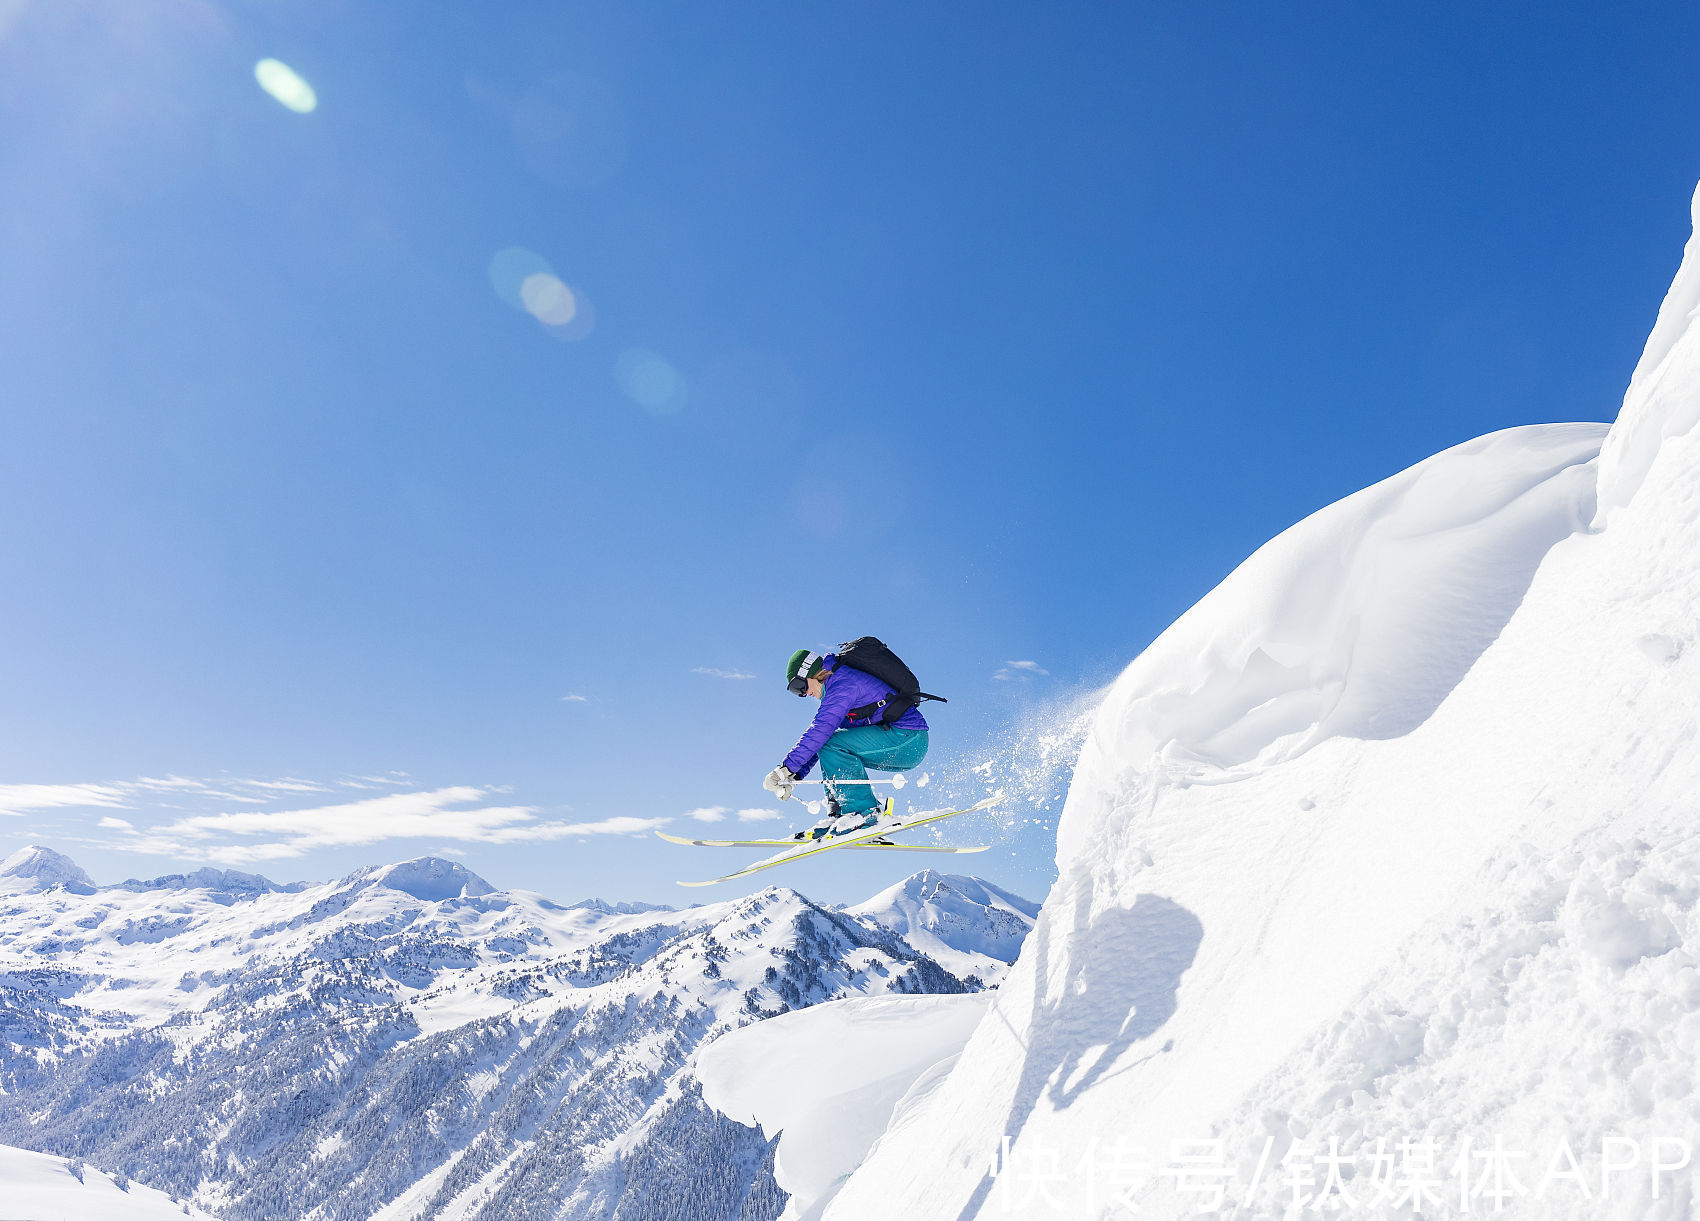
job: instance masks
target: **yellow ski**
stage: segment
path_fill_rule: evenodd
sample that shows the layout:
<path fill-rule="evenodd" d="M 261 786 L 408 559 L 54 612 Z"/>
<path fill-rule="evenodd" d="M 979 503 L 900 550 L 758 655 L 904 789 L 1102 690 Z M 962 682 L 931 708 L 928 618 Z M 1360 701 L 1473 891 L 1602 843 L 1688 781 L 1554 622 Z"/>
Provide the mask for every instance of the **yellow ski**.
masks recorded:
<path fill-rule="evenodd" d="M 873 826 L 854 833 L 808 841 L 768 841 L 787 845 L 788 850 L 732 873 L 704 881 L 677 883 L 683 886 L 700 887 L 737 879 L 767 869 L 835 849 L 865 847 L 886 850 L 927 850 L 922 846 L 868 843 L 906 830 L 992 807 L 1002 800 L 1004 794 L 1000 792 L 971 806 L 962 809 L 881 820 Z M 745 846 L 736 841 L 711 841 L 683 839 L 657 832 L 668 841 L 704 846 Z"/>

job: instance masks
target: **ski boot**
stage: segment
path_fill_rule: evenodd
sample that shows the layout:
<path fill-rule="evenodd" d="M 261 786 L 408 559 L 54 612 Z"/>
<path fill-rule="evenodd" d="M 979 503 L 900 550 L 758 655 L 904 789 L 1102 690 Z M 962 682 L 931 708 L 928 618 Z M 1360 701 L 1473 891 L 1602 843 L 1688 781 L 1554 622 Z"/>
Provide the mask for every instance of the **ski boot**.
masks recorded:
<path fill-rule="evenodd" d="M 803 842 L 822 839 L 831 833 L 834 825 L 841 813 L 841 807 L 837 799 L 830 792 L 825 799 L 825 815 L 811 827 L 794 833 L 792 837 L 793 841 Z"/>
<path fill-rule="evenodd" d="M 829 813 L 811 827 L 794 833 L 792 839 L 799 842 L 821 839 L 830 834 L 839 817 L 838 813 Z"/>
<path fill-rule="evenodd" d="M 844 835 L 871 828 L 890 815 L 893 803 L 891 798 L 887 798 L 883 803 L 869 810 L 843 814 L 833 821 L 830 828 L 830 835 Z"/>

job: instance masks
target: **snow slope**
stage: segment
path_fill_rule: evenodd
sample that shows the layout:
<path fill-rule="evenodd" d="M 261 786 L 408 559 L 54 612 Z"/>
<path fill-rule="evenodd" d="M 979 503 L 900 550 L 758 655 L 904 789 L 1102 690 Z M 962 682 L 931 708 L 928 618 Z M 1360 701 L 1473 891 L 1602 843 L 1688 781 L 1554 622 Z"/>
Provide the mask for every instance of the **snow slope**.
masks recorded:
<path fill-rule="evenodd" d="M 765 1135 L 780 1136 L 773 1172 L 780 1187 L 791 1197 L 783 1221 L 817 1218 L 839 1183 L 854 1169 L 887 1126 L 900 1101 L 937 1063 L 957 1053 L 985 1012 L 990 992 L 953 995 L 848 998 L 788 1013 L 729 1032 L 705 1049 L 696 1067 L 705 1102 L 730 1118 L 761 1127 Z"/>
<path fill-rule="evenodd" d="M 1087 758 L 1148 768 L 1156 755 L 1165 774 L 1224 778 L 1225 769 L 1264 768 L 1335 737 L 1392 738 L 1422 723 L 1499 633 L 1522 599 L 1540 561 L 1554 543 L 1581 528 L 1593 513 L 1594 460 L 1606 432 L 1605 425 L 1567 424 L 1511 429 L 1464 443 L 1323 509 L 1265 544 L 1134 661 L 1101 706 L 1088 740 Z M 1065 832 L 1085 828 L 1084 820 L 1065 818 Z"/>
<path fill-rule="evenodd" d="M 0 1145 L 0 1221 L 181 1221 L 185 1216 L 206 1221 L 208 1213 L 191 1208 L 159 1191 L 126 1181 L 122 1187 L 114 1176 L 63 1158 Z"/>
<path fill-rule="evenodd" d="M 1604 525 L 1612 513 L 1630 502 L 1644 483 L 1666 439 L 1686 435 L 1700 422 L 1700 330 L 1693 325 L 1700 306 L 1700 193 L 1698 189 L 1690 207 L 1694 226 L 1679 271 L 1662 304 L 1655 325 L 1635 369 L 1622 409 L 1605 446 L 1599 486 L 1599 525 Z"/>
<path fill-rule="evenodd" d="M 1600 428 L 1579 424 L 1512 430 L 1457 447 L 1318 513 L 1264 546 L 1130 665 L 1107 696 L 1082 751 L 1058 833 L 1059 878 L 1019 959 L 948 1077 L 894 1123 L 826 1212 L 829 1218 L 1125 1217 L 1124 1192 L 1145 1217 L 1189 1216 L 1201 1202 L 1259 1217 L 1340 1204 L 1337 1187 L 1353 1193 L 1350 1216 L 1410 1215 L 1398 1194 L 1433 1177 L 1438 1186 L 1422 1215 L 1668 1218 L 1692 1216 L 1700 1113 L 1693 1062 L 1700 1047 L 1700 752 L 1694 737 L 1700 718 L 1700 334 L 1700 249 L 1693 242 L 1599 462 Z"/>

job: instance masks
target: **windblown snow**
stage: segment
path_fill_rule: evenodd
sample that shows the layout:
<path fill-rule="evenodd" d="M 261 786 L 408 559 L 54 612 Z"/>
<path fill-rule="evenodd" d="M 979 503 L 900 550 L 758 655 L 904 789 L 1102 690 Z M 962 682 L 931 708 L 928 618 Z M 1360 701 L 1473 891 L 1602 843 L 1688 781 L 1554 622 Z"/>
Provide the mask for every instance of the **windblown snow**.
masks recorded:
<path fill-rule="evenodd" d="M 1694 1214 L 1700 1043 L 1700 629 L 1700 310 L 1700 239 L 1691 242 L 1615 425 L 1557 424 L 1507 430 L 1452 448 L 1317 513 L 1268 542 L 1133 661 L 1106 696 L 1080 755 L 1057 837 L 1059 878 L 1020 957 L 949 1072 L 905 1106 L 826 1210 L 828 1219 L 1234 1215 L 1450 1216 L 1684 1218 Z"/>

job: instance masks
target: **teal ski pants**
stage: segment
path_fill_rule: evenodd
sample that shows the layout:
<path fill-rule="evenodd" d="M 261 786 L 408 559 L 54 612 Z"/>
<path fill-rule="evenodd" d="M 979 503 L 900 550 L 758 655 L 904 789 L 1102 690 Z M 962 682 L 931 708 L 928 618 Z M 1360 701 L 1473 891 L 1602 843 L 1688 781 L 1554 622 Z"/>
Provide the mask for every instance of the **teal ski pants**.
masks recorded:
<path fill-rule="evenodd" d="M 872 810 L 881 803 L 871 784 L 834 785 L 834 781 L 868 779 L 868 768 L 884 771 L 905 771 L 918 765 L 925 757 L 928 747 L 928 731 L 877 725 L 842 728 L 832 734 L 822 748 L 818 757 L 829 801 L 835 802 L 844 813 L 859 813 Z"/>

